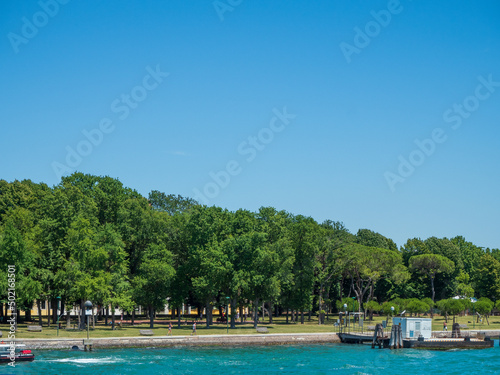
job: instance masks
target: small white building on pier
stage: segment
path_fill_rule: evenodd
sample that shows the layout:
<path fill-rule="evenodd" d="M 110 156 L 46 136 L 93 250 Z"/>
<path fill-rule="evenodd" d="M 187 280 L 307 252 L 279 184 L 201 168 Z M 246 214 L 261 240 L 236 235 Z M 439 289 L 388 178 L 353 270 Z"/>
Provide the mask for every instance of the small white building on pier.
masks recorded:
<path fill-rule="evenodd" d="M 428 318 L 422 318 L 414 317 L 416 318 L 398 317 L 393 317 L 393 325 L 400 325 L 402 330 L 402 334 L 404 339 L 417 339 L 421 335 L 426 339 L 431 338 L 432 334 L 432 319 Z"/>

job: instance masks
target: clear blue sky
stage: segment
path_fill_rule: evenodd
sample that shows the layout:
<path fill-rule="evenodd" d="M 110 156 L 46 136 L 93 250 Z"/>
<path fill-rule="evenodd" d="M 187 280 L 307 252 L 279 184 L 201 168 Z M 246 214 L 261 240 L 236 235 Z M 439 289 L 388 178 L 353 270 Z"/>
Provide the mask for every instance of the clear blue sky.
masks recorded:
<path fill-rule="evenodd" d="M 314 1 L 212 0 L 126 1 L 8 0 L 0 2 L 0 125 L 0 177 L 8 181 L 27 179 L 54 185 L 60 181 L 59 173 L 75 171 L 115 177 L 146 196 L 153 189 L 193 197 L 201 191 L 208 203 L 232 209 L 270 206 L 322 220 L 340 220 L 355 234 L 360 227 L 375 230 L 403 245 L 408 238 L 447 237 L 462 235 L 479 246 L 500 248 L 499 213 L 500 65 L 500 3 L 496 1 Z"/>

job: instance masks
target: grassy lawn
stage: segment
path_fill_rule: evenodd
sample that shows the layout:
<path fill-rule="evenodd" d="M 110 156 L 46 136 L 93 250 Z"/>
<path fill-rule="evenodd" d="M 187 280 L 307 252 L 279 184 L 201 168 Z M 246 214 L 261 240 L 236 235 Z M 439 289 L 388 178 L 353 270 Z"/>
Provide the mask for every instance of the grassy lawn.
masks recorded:
<path fill-rule="evenodd" d="M 273 318 L 273 324 L 259 322 L 259 326 L 266 326 L 270 333 L 303 333 L 334 332 L 334 328 L 333 324 L 336 319 L 327 321 L 325 325 L 318 325 L 317 317 L 308 322 L 306 317 L 304 324 L 296 323 L 292 323 L 286 324 L 286 318 Z M 90 337 L 131 337 L 140 336 L 139 330 L 143 329 L 149 329 L 149 323 L 137 324 L 133 326 L 125 323 L 123 327 L 112 330 L 110 326 L 105 327 L 102 323 L 96 325 L 95 329 L 90 328 Z M 252 323 L 238 324 L 235 329 L 227 329 L 225 323 L 216 323 L 207 329 L 203 321 L 197 323 L 197 335 L 206 335 L 233 334 L 255 334 L 256 332 Z M 28 332 L 26 323 L 22 323 L 17 326 L 16 338 L 20 339 L 25 338 L 57 338 L 57 330 L 53 324 L 51 327 L 43 326 L 42 332 Z M 190 335 L 192 330 L 192 320 L 187 324 L 183 321 L 179 329 L 176 321 L 172 321 L 172 336 L 183 336 Z M 59 338 L 86 338 L 88 331 L 70 330 L 62 328 L 59 331 Z M 168 321 L 159 323 L 155 323 L 154 336 L 166 336 L 168 332 Z M 4 332 L 4 340 L 10 327 L 5 324 L 0 324 L 0 330 Z"/>
<path fill-rule="evenodd" d="M 308 333 L 337 332 L 333 324 L 338 316 L 331 316 L 325 325 L 319 325 L 316 316 L 310 321 L 305 318 L 304 324 L 296 323 L 286 323 L 285 317 L 273 318 L 273 324 L 259 322 L 259 326 L 266 326 L 270 333 Z M 149 329 L 149 323 L 137 324 L 133 326 L 126 324 L 121 328 L 114 330 L 100 322 L 95 329 L 90 329 L 90 336 L 95 338 L 104 337 L 133 337 L 140 336 L 139 329 Z M 18 329 L 15 337 L 19 339 L 28 338 L 57 338 L 57 330 L 54 325 L 48 327 L 44 326 L 42 332 L 27 332 L 27 324 L 23 323 L 18 325 Z M 211 335 L 226 334 L 226 324 L 218 323 L 207 329 L 203 322 L 198 322 L 197 327 L 197 335 Z M 491 316 L 489 326 L 484 318 L 482 323 L 475 323 L 475 330 L 500 329 L 500 317 Z M 176 322 L 172 322 L 172 336 L 183 336 L 191 334 L 192 323 L 183 323 L 179 329 Z M 229 334 L 256 334 L 252 323 L 238 324 L 236 328 L 228 330 Z M 59 331 L 59 338 L 86 338 L 87 331 L 67 330 L 62 327 Z M 168 321 L 162 321 L 153 328 L 154 336 L 166 336 L 168 332 Z M 443 329 L 444 316 L 435 315 L 433 320 L 432 329 L 438 331 Z M 473 329 L 472 316 L 456 317 L 458 323 L 467 325 L 468 329 Z M 364 325 L 365 329 L 370 325 L 374 325 L 383 321 L 386 317 L 374 317 L 373 321 L 365 320 Z M 0 329 L 3 333 L 4 342 L 10 327 L 5 324 L 0 324 Z M 451 316 L 448 320 L 448 330 L 451 331 L 453 320 Z"/>

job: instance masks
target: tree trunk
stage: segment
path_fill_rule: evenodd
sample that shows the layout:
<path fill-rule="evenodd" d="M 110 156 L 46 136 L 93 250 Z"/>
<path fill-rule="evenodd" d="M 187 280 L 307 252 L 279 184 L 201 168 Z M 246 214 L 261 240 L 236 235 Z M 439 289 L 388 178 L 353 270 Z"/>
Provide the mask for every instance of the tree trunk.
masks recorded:
<path fill-rule="evenodd" d="M 435 302 L 435 295 L 434 282 L 434 278 L 431 274 L 430 278 L 431 282 L 432 297 L 432 301 Z"/>
<path fill-rule="evenodd" d="M 324 285 L 324 284 L 322 281 L 320 284 L 320 288 L 318 298 L 318 303 L 319 311 L 323 310 L 322 305 L 322 296 Z"/>
<path fill-rule="evenodd" d="M 231 309 L 230 320 L 231 318 L 230 325 L 232 329 L 235 329 L 236 327 L 235 325 L 236 321 L 236 316 L 235 311 L 237 310 L 237 306 L 236 305 L 237 301 L 235 297 L 234 299 L 231 299 Z"/>
<path fill-rule="evenodd" d="M 66 313 L 66 329 L 71 329 L 71 317 L 70 310 L 67 310 Z"/>
<path fill-rule="evenodd" d="M 115 314 L 115 310 L 112 306 L 111 311 L 111 318 L 112 322 L 111 327 L 112 325 L 112 330 L 115 330 L 115 325 L 116 319 Z M 152 328 L 154 327 L 149 327 Z"/>
<path fill-rule="evenodd" d="M 268 316 L 269 314 L 269 323 L 272 324 L 273 322 L 273 307 L 274 307 L 272 302 L 270 302 L 269 305 Z"/>
<path fill-rule="evenodd" d="M 289 310 L 287 307 L 286 312 L 286 324 L 289 324 Z"/>
<path fill-rule="evenodd" d="M 301 312 L 301 324 L 304 324 L 304 309 L 302 309 Z"/>
<path fill-rule="evenodd" d="M 109 309 L 110 308 L 106 307 L 105 312 L 105 326 L 109 325 L 108 324 L 109 313 Z"/>
<path fill-rule="evenodd" d="M 19 311 L 20 311 L 17 306 L 16 304 L 16 307 L 14 311 L 15 315 L 15 320 L 18 326 L 20 323 L 20 315 Z"/>
<path fill-rule="evenodd" d="M 178 324 L 178 328 L 181 328 L 181 313 L 182 305 L 178 307 L 177 310 Z"/>
<path fill-rule="evenodd" d="M 313 309 L 309 309 L 308 316 L 308 321 L 310 322 L 312 318 L 312 311 L 311 310 Z"/>
<path fill-rule="evenodd" d="M 80 309 L 79 313 L 80 317 L 80 322 L 79 329 L 81 330 L 85 330 L 86 326 L 85 313 L 85 309 L 83 303 L 83 299 L 80 303 Z"/>
<path fill-rule="evenodd" d="M 151 329 L 154 328 L 154 315 L 153 306 L 149 304 L 148 309 L 150 323 L 150 327 Z"/>
<path fill-rule="evenodd" d="M 41 302 L 38 298 L 37 301 L 38 317 L 39 325 L 42 326 L 42 315 Z"/>
<path fill-rule="evenodd" d="M 26 311 L 25 309 L 25 319 L 24 317 L 25 322 L 30 322 L 31 320 L 31 310 L 29 307 Z"/>
<path fill-rule="evenodd" d="M 135 306 L 132 311 L 131 318 L 131 323 L 133 327 L 135 323 Z"/>
<path fill-rule="evenodd" d="M 344 278 L 342 275 L 342 277 L 339 281 L 339 300 L 342 301 L 343 295 L 343 286 Z"/>
<path fill-rule="evenodd" d="M 61 300 L 61 306 L 59 312 L 58 311 L 59 316 L 58 316 L 60 320 L 60 315 L 61 317 L 64 311 L 65 311 L 66 305 L 65 301 L 63 300 Z"/>
<path fill-rule="evenodd" d="M 48 310 L 47 317 L 47 322 L 49 328 L 50 326 L 50 322 L 51 324 L 50 320 L 51 316 L 50 311 L 51 313 L 51 303 L 50 299 L 51 298 L 47 299 L 47 309 L 48 307 L 47 312 Z"/>
<path fill-rule="evenodd" d="M 258 305 L 259 300 L 257 298 L 254 302 L 254 328 L 256 328 L 258 324 L 258 320 L 259 316 L 258 311 L 259 303 Z"/>
<path fill-rule="evenodd" d="M 58 315 L 58 303 L 57 299 L 54 298 L 52 301 L 53 301 L 53 306 L 55 306 L 52 310 L 52 321 L 55 325 L 56 324 Z"/>
<path fill-rule="evenodd" d="M 209 328 L 210 328 L 211 322 L 211 312 L 212 312 L 210 303 L 208 302 L 206 302 L 206 308 L 205 306 L 206 312 L 206 327 Z"/>
<path fill-rule="evenodd" d="M 78 329 L 81 329 L 81 313 L 79 309 L 76 309 L 77 313 L 77 325 Z"/>
<path fill-rule="evenodd" d="M 240 322 L 243 322 L 243 308 L 241 305 L 239 308 Z"/>

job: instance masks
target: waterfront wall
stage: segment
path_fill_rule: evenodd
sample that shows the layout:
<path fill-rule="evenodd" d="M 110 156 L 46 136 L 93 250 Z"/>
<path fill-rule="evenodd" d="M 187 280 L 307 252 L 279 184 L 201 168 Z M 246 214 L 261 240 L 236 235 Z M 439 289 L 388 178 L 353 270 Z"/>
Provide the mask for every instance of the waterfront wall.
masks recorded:
<path fill-rule="evenodd" d="M 243 335 L 212 335 L 190 336 L 133 337 L 111 338 L 91 338 L 94 349 L 105 348 L 148 347 L 203 346 L 244 346 L 253 345 L 257 346 L 266 345 L 314 344 L 317 343 L 337 343 L 341 341 L 336 333 L 317 333 L 315 334 L 265 334 Z M 83 350 L 83 339 L 18 339 L 16 342 L 26 344 L 29 349 L 49 349 L 66 350 L 76 346 Z"/>

